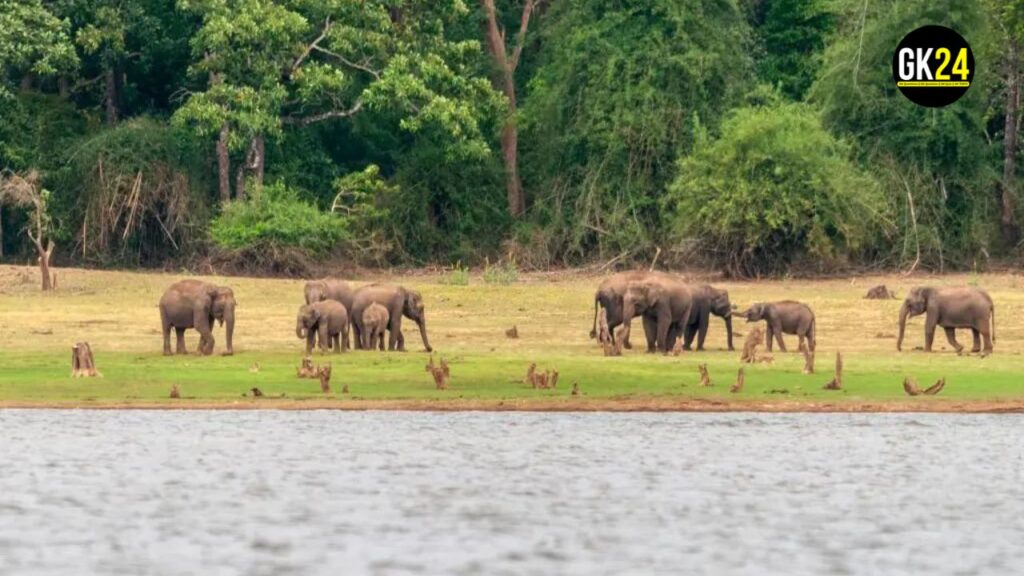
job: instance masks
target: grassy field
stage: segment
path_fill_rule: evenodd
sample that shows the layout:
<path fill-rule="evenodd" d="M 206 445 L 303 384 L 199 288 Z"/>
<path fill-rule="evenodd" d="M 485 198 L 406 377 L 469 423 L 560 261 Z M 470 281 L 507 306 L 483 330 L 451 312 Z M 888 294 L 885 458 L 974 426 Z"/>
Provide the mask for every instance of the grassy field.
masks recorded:
<path fill-rule="evenodd" d="M 35 268 L 0 266 L 0 406 L 95 406 L 472 409 L 925 410 L 1018 410 L 1024 408 L 1024 292 L 1021 277 L 1010 275 L 972 275 L 933 277 L 873 277 L 811 281 L 721 282 L 741 308 L 755 301 L 791 298 L 809 303 L 816 312 L 818 336 L 817 374 L 803 375 L 800 354 L 774 352 L 775 363 L 747 366 L 745 388 L 738 394 L 728 392 L 739 366 L 739 352 L 725 352 L 724 327 L 714 317 L 705 352 L 668 356 L 644 354 L 642 331 L 633 332 L 640 347 L 608 359 L 588 336 L 593 315 L 592 296 L 599 277 L 573 273 L 525 275 L 511 285 L 488 284 L 475 274 L 466 286 L 445 284 L 443 276 L 369 277 L 357 281 L 390 280 L 422 291 L 426 303 L 429 334 L 437 356 L 451 363 L 450 390 L 437 391 L 423 367 L 427 360 L 413 322 L 405 326 L 408 353 L 351 352 L 340 355 L 314 355 L 314 361 L 332 363 L 334 394 L 322 395 L 317 381 L 297 379 L 294 372 L 303 354 L 303 342 L 294 335 L 296 307 L 303 302 L 301 280 L 209 278 L 233 287 L 239 304 L 234 357 L 162 356 L 157 302 L 165 287 L 183 275 L 59 269 L 59 290 L 41 294 Z M 861 299 L 868 287 L 884 282 L 901 297 L 913 285 L 977 284 L 989 290 L 996 303 L 997 339 L 992 357 L 956 356 L 939 330 L 933 354 L 912 350 L 923 345 L 923 317 L 910 321 L 903 354 L 894 350 L 900 300 L 874 301 Z M 71 379 L 69 347 L 83 339 L 92 345 L 103 378 Z M 529 363 L 561 372 L 556 390 L 534 390 L 522 382 Z M 940 396 L 908 398 L 902 390 L 903 376 L 911 376 L 925 386 L 944 376 L 948 384 Z M 821 386 L 830 379 L 836 350 L 844 352 L 844 391 L 825 391 Z M 708 364 L 714 386 L 699 387 L 698 363 Z M 260 400 L 242 396 L 255 385 L 266 394 Z M 504 331 L 516 324 L 521 338 L 509 340 Z M 171 385 L 178 384 L 183 398 L 168 399 Z M 224 343 L 222 328 L 215 332 L 218 354 Z M 190 330 L 187 342 L 193 351 L 199 337 Z M 575 381 L 583 394 L 573 397 L 569 391 Z M 737 332 L 746 333 L 750 324 L 736 323 Z M 970 334 L 964 330 L 959 339 L 969 346 Z M 351 393 L 339 393 L 346 383 Z M 786 340 L 795 349 L 795 336 Z"/>

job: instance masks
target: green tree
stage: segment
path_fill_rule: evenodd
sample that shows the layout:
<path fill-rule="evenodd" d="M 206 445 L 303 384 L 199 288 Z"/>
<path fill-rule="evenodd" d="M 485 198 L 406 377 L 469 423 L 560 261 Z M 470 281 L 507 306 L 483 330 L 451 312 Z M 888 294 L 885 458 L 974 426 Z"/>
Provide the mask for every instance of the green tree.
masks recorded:
<path fill-rule="evenodd" d="M 75 54 L 68 37 L 68 24 L 53 15 L 40 0 L 0 0 L 0 76 L 0 99 L 9 96 L 9 74 L 14 73 L 48 75 L 72 68 L 76 63 Z"/>
<path fill-rule="evenodd" d="M 802 103 L 736 109 L 723 125 L 721 138 L 703 145 L 680 160 L 678 173 L 664 205 L 672 215 L 671 228 L 680 244 L 691 246 L 699 258 L 735 276 L 746 277 L 785 273 L 794 262 L 806 257 L 823 270 L 841 265 L 871 245 L 879 231 L 885 229 L 887 218 L 884 201 L 876 182 L 850 160 L 850 147 L 826 132 L 817 113 Z"/>
<path fill-rule="evenodd" d="M 760 77 L 768 84 L 779 89 L 791 99 L 801 100 L 816 77 L 822 51 L 833 24 L 833 16 L 827 7 L 826 0 L 765 0 L 755 3 L 753 9 L 754 33 L 759 51 L 757 66 Z"/>

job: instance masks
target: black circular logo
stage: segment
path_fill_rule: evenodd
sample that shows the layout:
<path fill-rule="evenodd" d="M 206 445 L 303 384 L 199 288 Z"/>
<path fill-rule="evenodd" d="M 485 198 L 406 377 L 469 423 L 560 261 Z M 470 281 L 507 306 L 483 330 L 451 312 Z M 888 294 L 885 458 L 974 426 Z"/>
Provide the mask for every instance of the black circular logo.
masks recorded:
<path fill-rule="evenodd" d="M 973 52 L 965 39 L 952 29 L 936 25 L 927 25 L 914 30 L 905 36 L 894 51 L 892 62 L 892 74 L 897 87 L 911 102 L 928 107 L 942 107 L 956 102 L 969 88 L 975 73 Z"/>

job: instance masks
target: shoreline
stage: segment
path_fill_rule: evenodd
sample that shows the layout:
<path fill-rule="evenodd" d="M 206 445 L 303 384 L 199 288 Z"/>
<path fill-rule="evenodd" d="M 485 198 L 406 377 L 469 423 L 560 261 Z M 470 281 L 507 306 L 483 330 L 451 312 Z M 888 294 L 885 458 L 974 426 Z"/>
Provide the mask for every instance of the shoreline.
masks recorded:
<path fill-rule="evenodd" d="M 0 401 L 0 409 L 51 410 L 284 410 L 292 411 L 315 410 L 421 412 L 669 412 L 717 413 L 728 412 L 781 413 L 950 413 L 985 414 L 1024 413 L 1024 400 L 960 400 L 922 399 L 918 401 L 864 402 L 853 401 L 845 402 L 768 402 L 733 400 L 728 401 L 688 399 L 576 399 L 564 401 L 536 400 L 400 400 L 313 399 L 309 400 L 271 398 L 222 401 L 181 399 L 170 401 Z"/>

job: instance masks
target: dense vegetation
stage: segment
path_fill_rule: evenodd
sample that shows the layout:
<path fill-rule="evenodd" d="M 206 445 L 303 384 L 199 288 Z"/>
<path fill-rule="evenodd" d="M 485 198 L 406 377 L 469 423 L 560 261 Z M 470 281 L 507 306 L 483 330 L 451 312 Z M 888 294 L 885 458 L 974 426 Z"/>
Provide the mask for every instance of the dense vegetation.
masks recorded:
<path fill-rule="evenodd" d="M 323 0 L 0 0 L 0 166 L 5 180 L 37 173 L 39 204 L 18 202 L 0 186 L 0 257 L 26 261 L 37 250 L 23 230 L 38 219 L 56 243 L 56 262 L 114 266 L 212 266 L 254 272 L 305 274 L 324 258 L 370 265 L 507 263 L 521 268 L 638 260 L 711 266 L 739 276 L 831 271 L 860 266 L 976 269 L 1020 257 L 1020 85 L 1024 71 L 1024 4 L 1016 0 L 652 0 Z M 940 110 L 915 106 L 896 91 L 889 72 L 892 52 L 902 35 L 927 22 L 948 25 L 969 39 L 977 58 L 975 84 L 959 102 Z"/>

